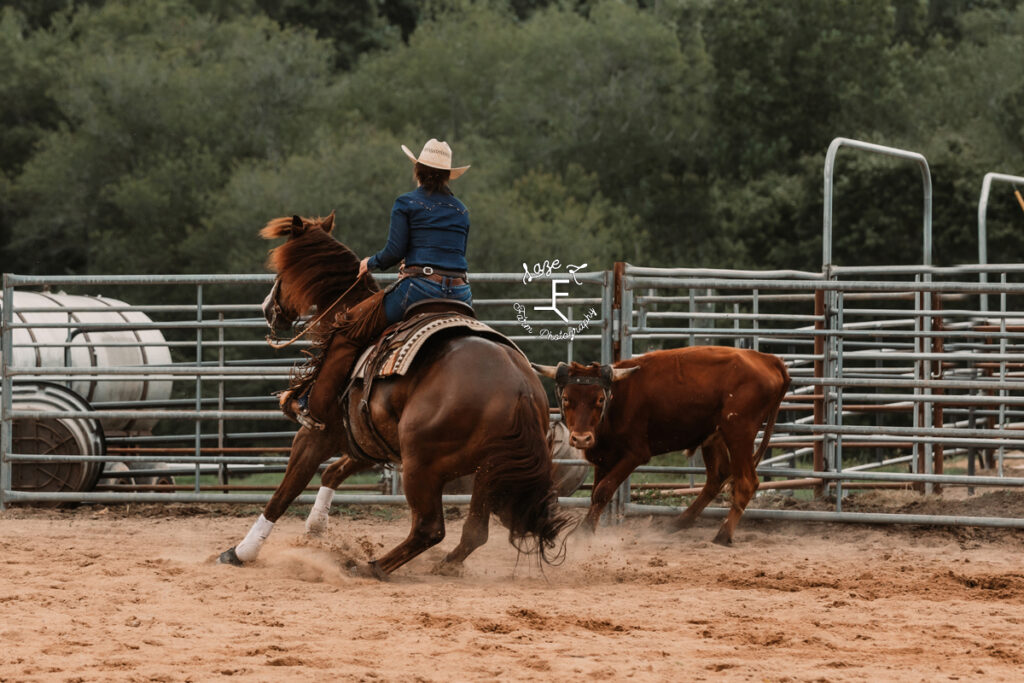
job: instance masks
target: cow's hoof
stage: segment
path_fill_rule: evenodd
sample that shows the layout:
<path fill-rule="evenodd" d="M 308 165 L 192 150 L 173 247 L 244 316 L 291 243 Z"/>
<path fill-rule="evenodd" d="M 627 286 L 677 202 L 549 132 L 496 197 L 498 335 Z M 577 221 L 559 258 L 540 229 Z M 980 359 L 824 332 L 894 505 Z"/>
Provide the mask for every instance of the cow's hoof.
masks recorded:
<path fill-rule="evenodd" d="M 451 577 L 462 577 L 465 569 L 463 563 L 445 560 L 443 560 L 434 566 L 432 573 L 436 575 Z"/>
<path fill-rule="evenodd" d="M 235 547 L 232 547 L 221 553 L 218 559 L 218 564 L 225 564 L 240 567 L 245 563 L 237 556 Z"/>

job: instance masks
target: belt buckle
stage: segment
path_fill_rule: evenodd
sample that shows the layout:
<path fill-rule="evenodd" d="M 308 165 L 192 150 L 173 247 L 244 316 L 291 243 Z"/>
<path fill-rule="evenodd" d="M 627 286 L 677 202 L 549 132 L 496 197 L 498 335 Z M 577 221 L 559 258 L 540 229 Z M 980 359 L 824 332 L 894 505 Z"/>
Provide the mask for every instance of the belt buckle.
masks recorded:
<path fill-rule="evenodd" d="M 433 275 L 434 273 L 434 269 L 430 266 L 424 266 L 422 269 L 423 274 L 428 275 Z"/>

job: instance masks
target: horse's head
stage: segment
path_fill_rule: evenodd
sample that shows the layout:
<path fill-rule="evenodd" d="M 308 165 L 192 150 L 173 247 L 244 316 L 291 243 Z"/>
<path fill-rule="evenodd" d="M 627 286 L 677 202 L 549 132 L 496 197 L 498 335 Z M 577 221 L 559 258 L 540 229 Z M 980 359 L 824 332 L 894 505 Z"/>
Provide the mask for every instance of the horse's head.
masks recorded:
<path fill-rule="evenodd" d="M 263 301 L 261 308 L 268 325 L 275 335 L 284 333 L 288 331 L 298 316 L 291 312 L 286 313 L 281 301 L 281 282 L 279 277 L 274 280 L 272 288 Z"/>
<path fill-rule="evenodd" d="M 372 277 L 365 277 L 357 284 L 359 259 L 352 251 L 331 236 L 334 225 L 334 212 L 325 218 L 310 219 L 297 216 L 272 219 L 259 233 L 265 239 L 287 238 L 286 242 L 270 251 L 268 266 L 278 274 L 275 283 L 263 303 L 263 311 L 269 326 L 276 332 L 286 330 L 297 320 L 315 306 L 322 311 L 334 304 L 344 294 L 343 305 L 351 305 L 379 289 Z"/>

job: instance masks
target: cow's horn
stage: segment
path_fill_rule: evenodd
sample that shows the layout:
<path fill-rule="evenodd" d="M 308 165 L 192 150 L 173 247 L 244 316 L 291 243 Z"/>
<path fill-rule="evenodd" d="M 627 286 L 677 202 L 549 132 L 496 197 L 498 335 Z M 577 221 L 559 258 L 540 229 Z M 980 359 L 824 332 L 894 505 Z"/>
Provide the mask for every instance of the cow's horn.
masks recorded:
<path fill-rule="evenodd" d="M 556 379 L 557 367 L 555 366 L 549 366 L 531 363 L 532 368 L 538 375 L 552 379 Z"/>
<path fill-rule="evenodd" d="M 641 368 L 638 366 L 627 368 L 613 368 L 612 377 L 613 382 L 623 379 Z"/>

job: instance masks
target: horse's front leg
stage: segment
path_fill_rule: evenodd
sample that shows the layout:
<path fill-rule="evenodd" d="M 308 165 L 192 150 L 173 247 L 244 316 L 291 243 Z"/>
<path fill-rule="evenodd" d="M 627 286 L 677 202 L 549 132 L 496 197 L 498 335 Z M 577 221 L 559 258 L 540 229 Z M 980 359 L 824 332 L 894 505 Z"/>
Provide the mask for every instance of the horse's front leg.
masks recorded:
<path fill-rule="evenodd" d="M 294 436 L 285 475 L 261 514 L 242 541 L 219 556 L 219 563 L 239 566 L 256 559 L 264 542 L 271 532 L 276 522 L 292 502 L 303 490 L 315 474 L 320 464 L 331 456 L 333 441 L 330 434 L 301 428 Z"/>
<path fill-rule="evenodd" d="M 306 533 L 310 535 L 319 535 L 324 533 L 327 527 L 329 511 L 336 490 L 348 477 L 371 468 L 373 464 L 355 459 L 348 455 L 344 455 L 328 467 L 321 476 L 321 486 L 317 494 L 316 500 L 307 518 L 305 525 Z"/>

